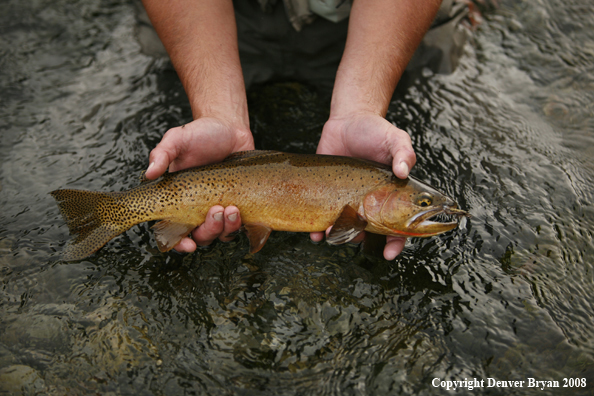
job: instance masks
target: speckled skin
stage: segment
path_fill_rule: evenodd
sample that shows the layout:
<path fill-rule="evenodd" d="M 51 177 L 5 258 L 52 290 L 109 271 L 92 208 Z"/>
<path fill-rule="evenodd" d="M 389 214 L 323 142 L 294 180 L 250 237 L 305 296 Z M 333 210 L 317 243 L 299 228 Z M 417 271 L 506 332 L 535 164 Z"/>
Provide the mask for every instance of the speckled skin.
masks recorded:
<path fill-rule="evenodd" d="M 361 212 L 364 198 L 368 193 L 382 186 L 391 185 L 395 188 L 404 188 L 409 181 L 397 179 L 388 166 L 348 157 L 288 154 L 284 153 L 255 151 L 237 154 L 220 163 L 167 174 L 157 180 L 146 182 L 128 191 L 119 193 L 103 193 L 73 190 L 58 190 L 51 193 L 57 201 L 72 234 L 79 234 L 65 250 L 64 259 L 71 260 L 83 258 L 93 253 L 114 237 L 138 223 L 153 220 L 167 220 L 156 225 L 156 232 L 172 231 L 162 238 L 156 238 L 162 250 L 168 250 L 195 227 L 203 223 L 210 207 L 217 204 L 224 206 L 234 205 L 238 207 L 244 224 L 256 223 L 265 225 L 274 230 L 307 232 L 324 231 L 335 222 L 345 205 L 350 205 Z M 169 243 L 159 242 L 168 239 Z"/>

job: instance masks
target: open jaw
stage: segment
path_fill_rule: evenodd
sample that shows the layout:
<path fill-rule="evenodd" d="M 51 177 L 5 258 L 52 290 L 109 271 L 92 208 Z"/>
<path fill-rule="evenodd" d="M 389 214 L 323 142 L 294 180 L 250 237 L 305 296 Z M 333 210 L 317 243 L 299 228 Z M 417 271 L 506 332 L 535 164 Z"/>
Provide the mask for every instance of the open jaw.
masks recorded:
<path fill-rule="evenodd" d="M 468 212 L 449 206 L 438 206 L 419 213 L 412 217 L 407 224 L 407 227 L 415 234 L 425 236 L 437 235 L 455 228 L 458 226 L 460 218 L 465 217 L 471 217 Z M 454 216 L 455 220 L 451 221 L 452 216 Z"/>

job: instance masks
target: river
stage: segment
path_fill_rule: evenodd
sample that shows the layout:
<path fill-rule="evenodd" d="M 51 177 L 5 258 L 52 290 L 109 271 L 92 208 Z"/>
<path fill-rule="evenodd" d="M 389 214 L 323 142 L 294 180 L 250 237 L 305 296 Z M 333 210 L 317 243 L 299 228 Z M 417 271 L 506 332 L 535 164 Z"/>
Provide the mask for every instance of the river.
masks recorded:
<path fill-rule="evenodd" d="M 159 252 L 148 224 L 136 226 L 87 259 L 69 264 L 59 260 L 59 253 L 70 236 L 49 191 L 65 188 L 117 191 L 135 186 L 153 148 L 167 129 L 190 121 L 191 112 L 182 87 L 167 58 L 147 53 L 137 38 L 142 27 L 134 2 L 122 0 L 3 1 L 0 23 L 0 394 L 210 395 L 382 395 L 483 394 L 594 395 L 594 94 L 594 2 L 582 0 L 503 1 L 483 13 L 483 20 L 472 33 L 455 72 L 444 76 L 426 70 L 395 96 L 386 117 L 411 134 L 418 161 L 411 174 L 445 191 L 474 216 L 463 227 L 437 237 L 410 240 L 401 256 L 390 262 L 365 255 L 355 245 L 337 246 L 311 242 L 306 234 L 274 233 L 262 251 L 250 256 L 246 237 L 200 249 L 192 255 Z M 286 83 L 258 86 L 249 91 L 251 121 L 257 148 L 297 152 L 314 152 L 328 109 L 328 97 L 303 84 Z M 471 390 L 468 381 L 448 390 L 448 383 L 475 379 L 484 383 Z"/>

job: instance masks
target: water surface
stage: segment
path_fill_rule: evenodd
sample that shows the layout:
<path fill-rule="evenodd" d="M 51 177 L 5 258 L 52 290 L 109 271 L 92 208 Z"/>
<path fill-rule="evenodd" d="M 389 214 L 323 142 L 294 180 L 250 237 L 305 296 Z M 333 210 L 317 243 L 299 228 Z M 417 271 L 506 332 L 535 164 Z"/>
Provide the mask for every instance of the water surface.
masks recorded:
<path fill-rule="evenodd" d="M 411 134 L 419 162 L 411 173 L 448 193 L 475 216 L 462 228 L 439 237 L 411 240 L 398 259 L 388 262 L 363 255 L 356 246 L 333 247 L 312 243 L 306 234 L 275 233 L 260 254 L 248 255 L 246 238 L 205 248 L 192 255 L 160 254 L 147 223 L 133 228 L 88 259 L 74 263 L 61 262 L 58 255 L 69 234 L 48 191 L 65 188 L 120 191 L 136 185 L 152 149 L 167 129 L 190 121 L 191 113 L 178 78 L 166 59 L 145 53 L 136 39 L 140 26 L 133 2 L 121 1 L 6 1 L 0 16 L 0 293 L 0 390 L 33 394 L 201 394 L 330 395 L 453 394 L 432 386 L 433 379 L 556 380 L 563 386 L 563 378 L 585 378 L 588 387 L 533 389 L 482 388 L 455 394 L 593 394 L 594 384 L 594 243 L 594 65 L 594 4 L 581 0 L 506 1 L 484 13 L 484 22 L 473 32 L 457 70 L 451 75 L 433 75 L 428 69 L 395 97 L 386 117 Z M 252 128 L 258 148 L 313 153 L 328 110 L 328 97 L 303 84 L 288 83 L 256 87 L 249 93 Z"/>

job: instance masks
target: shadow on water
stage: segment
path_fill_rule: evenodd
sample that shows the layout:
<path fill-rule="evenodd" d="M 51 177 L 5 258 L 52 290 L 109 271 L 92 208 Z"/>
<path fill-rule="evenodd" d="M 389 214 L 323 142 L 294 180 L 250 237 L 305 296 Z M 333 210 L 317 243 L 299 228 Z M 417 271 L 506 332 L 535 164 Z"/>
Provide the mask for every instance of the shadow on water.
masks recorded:
<path fill-rule="evenodd" d="M 0 392 L 19 394 L 286 394 L 448 394 L 452 391 L 434 387 L 432 380 L 485 379 L 485 388 L 455 391 L 461 394 L 592 394 L 594 381 L 593 280 L 594 179 L 593 76 L 591 63 L 594 47 L 591 4 L 550 0 L 531 5 L 509 1 L 484 14 L 485 20 L 472 35 L 456 72 L 446 76 L 424 70 L 399 89 L 386 118 L 410 133 L 418 159 L 413 174 L 446 192 L 474 215 L 463 227 L 439 237 L 410 240 L 404 252 L 391 263 L 365 254 L 353 245 L 335 247 L 311 242 L 306 234 L 274 233 L 261 253 L 249 255 L 245 237 L 198 250 L 194 255 L 161 254 L 147 223 L 133 228 L 84 261 L 65 264 L 57 256 L 69 235 L 48 192 L 61 187 L 119 191 L 135 186 L 150 152 L 167 129 L 192 119 L 187 100 L 173 69 L 165 59 L 144 54 L 138 44 L 134 4 L 123 2 L 28 2 L 8 2 L 0 19 L 0 82 L 3 92 L 0 121 L 0 361 Z M 291 81 L 254 87 L 249 93 L 251 125 L 258 148 L 313 153 L 329 109 L 329 94 Z M 486 388 L 486 379 L 527 381 L 531 379 L 559 381 L 561 388 Z M 563 388 L 563 378 L 585 379 L 588 387 Z"/>

